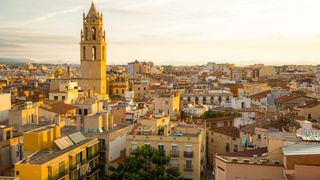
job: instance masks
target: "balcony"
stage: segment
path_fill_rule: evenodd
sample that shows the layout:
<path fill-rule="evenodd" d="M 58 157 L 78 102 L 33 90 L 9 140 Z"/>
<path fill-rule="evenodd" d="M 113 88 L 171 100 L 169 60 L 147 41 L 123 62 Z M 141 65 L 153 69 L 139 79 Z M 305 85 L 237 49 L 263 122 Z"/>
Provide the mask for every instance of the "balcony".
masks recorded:
<path fill-rule="evenodd" d="M 193 158 L 193 152 L 191 151 L 184 151 L 184 157 L 191 158 Z"/>
<path fill-rule="evenodd" d="M 79 169 L 85 165 L 86 164 L 86 160 L 81 160 L 83 161 L 75 165 L 71 166 L 70 165 L 69 171 L 70 169 L 70 173 L 71 173 Z"/>
<path fill-rule="evenodd" d="M 179 151 L 171 151 L 170 154 L 171 157 L 179 157 Z"/>
<path fill-rule="evenodd" d="M 95 166 L 97 167 L 89 168 L 91 169 L 87 171 L 87 179 L 90 179 L 90 177 L 97 173 L 98 173 L 99 169 L 99 166 Z"/>
<path fill-rule="evenodd" d="M 184 167 L 184 171 L 192 172 L 193 170 L 193 165 L 191 164 L 192 165 L 188 164 L 185 164 Z"/>
<path fill-rule="evenodd" d="M 52 177 L 48 177 L 49 180 L 59 180 L 63 179 L 67 176 L 68 172 L 69 171 L 64 171 L 62 172 L 61 172 L 58 174 Z"/>
<path fill-rule="evenodd" d="M 88 162 L 98 157 L 99 157 L 99 153 L 94 153 L 96 154 L 92 154 L 87 156 L 87 160 Z"/>

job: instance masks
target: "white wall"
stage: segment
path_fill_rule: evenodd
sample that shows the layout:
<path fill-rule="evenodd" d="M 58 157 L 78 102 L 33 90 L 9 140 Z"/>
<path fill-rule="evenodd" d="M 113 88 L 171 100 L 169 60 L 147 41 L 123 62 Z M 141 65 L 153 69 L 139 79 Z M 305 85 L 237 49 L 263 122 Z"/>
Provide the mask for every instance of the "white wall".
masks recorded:
<path fill-rule="evenodd" d="M 126 137 L 127 133 L 126 133 L 122 136 L 118 136 L 117 138 L 110 142 L 108 148 L 109 148 L 108 161 L 110 162 L 120 157 L 121 155 L 121 151 L 125 149 L 126 145 Z"/>

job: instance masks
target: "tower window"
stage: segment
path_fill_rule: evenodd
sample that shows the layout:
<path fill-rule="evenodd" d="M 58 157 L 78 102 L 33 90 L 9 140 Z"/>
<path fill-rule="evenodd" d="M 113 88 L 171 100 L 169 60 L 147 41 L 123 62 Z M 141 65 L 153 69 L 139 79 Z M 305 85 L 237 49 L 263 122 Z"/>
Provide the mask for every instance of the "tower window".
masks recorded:
<path fill-rule="evenodd" d="M 103 47 L 102 52 L 102 59 L 106 58 L 104 57 L 105 51 L 105 47 Z"/>
<path fill-rule="evenodd" d="M 96 48 L 97 47 L 93 46 L 92 51 L 92 60 L 96 60 Z"/>
<path fill-rule="evenodd" d="M 85 31 L 85 40 L 89 39 L 87 38 L 88 32 L 88 28 L 86 26 Z"/>
<path fill-rule="evenodd" d="M 86 49 L 87 48 L 83 47 L 83 53 L 82 51 L 83 55 L 83 58 L 81 59 L 86 60 Z"/>
<path fill-rule="evenodd" d="M 92 29 L 92 39 L 95 40 L 96 40 L 96 28 L 94 26 Z"/>

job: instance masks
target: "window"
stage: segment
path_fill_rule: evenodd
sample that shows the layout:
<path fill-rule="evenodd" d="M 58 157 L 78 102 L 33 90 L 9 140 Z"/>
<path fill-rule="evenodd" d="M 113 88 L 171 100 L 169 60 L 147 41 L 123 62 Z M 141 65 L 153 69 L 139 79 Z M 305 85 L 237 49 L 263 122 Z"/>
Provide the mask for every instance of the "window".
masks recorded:
<path fill-rule="evenodd" d="M 138 87 L 138 91 L 140 91 L 140 87 Z"/>
<path fill-rule="evenodd" d="M 84 115 L 87 115 L 88 113 L 88 109 L 84 109 Z"/>
<path fill-rule="evenodd" d="M 179 167 L 178 160 L 179 159 L 171 159 L 170 163 L 172 167 L 177 168 Z"/>
<path fill-rule="evenodd" d="M 312 118 L 311 114 L 308 114 L 308 120 L 311 120 Z"/>
<path fill-rule="evenodd" d="M 64 162 L 60 162 L 59 165 L 59 175 L 62 176 L 65 174 L 65 162 L 63 161 Z"/>
<path fill-rule="evenodd" d="M 82 157 L 82 153 L 78 153 L 76 156 L 76 165 L 82 164 L 81 163 L 82 159 L 81 155 Z"/>
<path fill-rule="evenodd" d="M 187 98 L 188 100 L 189 103 L 191 100 L 191 98 L 190 97 Z"/>
<path fill-rule="evenodd" d="M 185 150 L 187 152 L 192 152 L 192 145 L 186 145 Z"/>
<path fill-rule="evenodd" d="M 92 51 L 92 60 L 96 60 L 96 48 L 97 47 L 93 46 Z"/>
<path fill-rule="evenodd" d="M 186 168 L 192 168 L 192 160 L 186 160 Z"/>
<path fill-rule="evenodd" d="M 131 150 L 133 151 L 137 149 L 137 143 L 136 142 L 132 142 L 131 145 Z"/>
<path fill-rule="evenodd" d="M 226 143 L 226 152 L 229 152 L 230 151 L 230 147 L 229 143 Z"/>
<path fill-rule="evenodd" d="M 146 143 L 144 144 L 146 148 L 150 148 L 150 143 Z"/>
<path fill-rule="evenodd" d="M 96 28 L 94 26 L 92 29 L 92 39 L 95 40 L 96 40 Z"/>
<path fill-rule="evenodd" d="M 260 139 L 261 139 L 261 135 L 259 133 L 257 138 Z"/>
<path fill-rule="evenodd" d="M 11 138 L 11 131 L 6 131 L 6 138 L 7 140 Z"/>
<path fill-rule="evenodd" d="M 158 144 L 158 150 L 160 151 L 164 151 L 164 145 L 162 144 Z"/>
<path fill-rule="evenodd" d="M 86 49 L 87 48 L 83 47 L 82 52 L 83 58 L 81 59 L 86 60 Z"/>
<path fill-rule="evenodd" d="M 54 96 L 54 100 L 58 100 L 58 96 Z"/>
<path fill-rule="evenodd" d="M 234 145 L 234 152 L 238 152 L 238 145 Z"/>
<path fill-rule="evenodd" d="M 65 96 L 62 96 L 62 100 L 66 99 L 65 98 Z"/>
<path fill-rule="evenodd" d="M 102 50 L 102 59 L 106 58 L 105 57 L 105 47 L 103 47 Z"/>
<path fill-rule="evenodd" d="M 16 171 L 16 175 L 19 176 L 19 171 Z"/>
<path fill-rule="evenodd" d="M 116 94 L 118 94 L 119 93 L 117 88 L 116 90 Z"/>
<path fill-rule="evenodd" d="M 172 144 L 172 154 L 178 154 L 179 153 L 178 149 L 178 145 L 176 144 Z"/>
<path fill-rule="evenodd" d="M 146 87 L 144 87 L 144 90 L 146 90 Z"/>
<path fill-rule="evenodd" d="M 78 109 L 78 114 L 81 115 L 82 115 L 82 109 Z"/>
<path fill-rule="evenodd" d="M 124 89 L 122 89 L 122 94 L 124 94 Z"/>

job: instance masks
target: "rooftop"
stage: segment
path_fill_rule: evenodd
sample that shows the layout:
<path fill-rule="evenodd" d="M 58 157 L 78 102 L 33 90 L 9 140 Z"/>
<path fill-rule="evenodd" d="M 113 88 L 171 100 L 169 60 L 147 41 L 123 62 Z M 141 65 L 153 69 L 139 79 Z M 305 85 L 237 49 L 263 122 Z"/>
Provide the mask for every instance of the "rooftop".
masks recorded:
<path fill-rule="evenodd" d="M 51 151 L 47 149 L 43 150 L 40 151 L 31 156 L 28 161 L 28 163 L 27 160 L 25 160 L 20 163 L 26 163 L 35 164 L 40 165 L 52 160 L 56 158 L 61 155 L 62 155 L 79 147 L 94 140 L 95 139 L 85 139 L 85 140 L 79 143 L 67 148 L 63 150 L 60 150 L 58 147 L 54 146 L 54 147 Z"/>
<path fill-rule="evenodd" d="M 292 144 L 294 145 L 290 145 L 282 147 L 282 150 L 284 154 L 284 155 L 288 156 L 286 155 L 320 155 L 320 144 Z"/>

